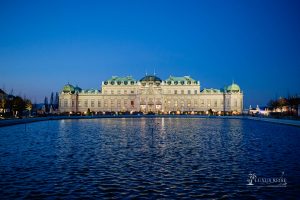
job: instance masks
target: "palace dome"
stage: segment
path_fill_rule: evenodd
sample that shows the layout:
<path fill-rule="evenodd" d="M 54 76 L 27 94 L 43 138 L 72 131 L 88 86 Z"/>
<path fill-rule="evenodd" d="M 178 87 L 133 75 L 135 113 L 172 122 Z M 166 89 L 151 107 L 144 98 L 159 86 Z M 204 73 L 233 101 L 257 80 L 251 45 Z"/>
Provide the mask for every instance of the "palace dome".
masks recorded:
<path fill-rule="evenodd" d="M 227 92 L 240 92 L 241 91 L 239 85 L 238 85 L 234 83 L 233 83 L 226 88 Z"/>
<path fill-rule="evenodd" d="M 75 91 L 75 90 L 74 86 L 68 83 L 69 84 L 66 84 L 63 88 L 63 92 L 66 93 L 74 93 Z"/>
<path fill-rule="evenodd" d="M 151 81 L 155 82 L 159 81 L 157 82 L 162 82 L 162 80 L 158 77 L 154 75 L 147 75 L 141 79 L 140 80 L 141 82 L 146 81 L 147 82 Z"/>

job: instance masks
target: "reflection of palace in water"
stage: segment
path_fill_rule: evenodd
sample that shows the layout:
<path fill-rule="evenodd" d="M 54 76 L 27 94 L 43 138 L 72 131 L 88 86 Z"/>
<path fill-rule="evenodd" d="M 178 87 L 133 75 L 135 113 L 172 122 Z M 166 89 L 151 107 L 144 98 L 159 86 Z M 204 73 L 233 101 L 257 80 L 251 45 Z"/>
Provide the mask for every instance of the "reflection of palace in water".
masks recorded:
<path fill-rule="evenodd" d="M 190 76 L 176 77 L 171 76 L 165 80 L 162 80 L 158 77 L 154 75 L 147 75 L 138 81 L 129 76 L 125 77 L 120 77 L 114 76 L 107 80 L 102 82 L 102 86 L 100 90 L 90 89 L 84 90 L 79 87 L 68 84 L 64 86 L 59 98 L 60 102 L 59 106 L 60 112 L 86 112 L 88 109 L 92 112 L 124 112 L 165 113 L 167 114 L 173 112 L 180 113 L 187 112 L 191 113 L 200 112 L 226 112 L 241 113 L 243 106 L 243 94 L 239 86 L 234 83 L 222 89 L 204 89 L 200 90 L 200 82 L 193 79 Z"/>

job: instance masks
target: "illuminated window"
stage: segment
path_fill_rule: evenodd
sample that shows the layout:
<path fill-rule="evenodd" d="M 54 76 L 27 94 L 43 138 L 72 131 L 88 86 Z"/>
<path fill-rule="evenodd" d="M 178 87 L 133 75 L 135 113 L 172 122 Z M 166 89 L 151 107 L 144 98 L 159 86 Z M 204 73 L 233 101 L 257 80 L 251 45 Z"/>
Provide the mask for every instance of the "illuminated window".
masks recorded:
<path fill-rule="evenodd" d="M 64 107 L 68 107 L 68 101 L 66 99 L 64 102 Z"/>
<path fill-rule="evenodd" d="M 114 107 L 114 100 L 111 100 L 111 107 Z"/>
<path fill-rule="evenodd" d="M 200 100 L 200 105 L 203 106 L 204 106 L 204 100 L 202 100 L 204 99 Z"/>
<path fill-rule="evenodd" d="M 197 106 L 198 105 L 198 101 L 196 100 L 194 100 L 194 105 Z"/>

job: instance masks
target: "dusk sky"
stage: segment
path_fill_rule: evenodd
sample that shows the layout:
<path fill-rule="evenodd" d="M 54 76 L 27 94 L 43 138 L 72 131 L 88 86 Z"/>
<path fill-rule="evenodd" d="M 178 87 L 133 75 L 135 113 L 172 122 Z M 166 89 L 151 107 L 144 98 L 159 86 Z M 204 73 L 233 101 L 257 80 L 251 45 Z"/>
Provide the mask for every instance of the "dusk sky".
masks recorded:
<path fill-rule="evenodd" d="M 15 95 L 26 96 L 37 102 L 42 102 L 45 96 L 49 97 L 51 92 L 61 91 L 65 83 L 77 84 L 83 88 L 95 88 L 100 89 L 100 83 L 113 75 L 120 76 L 132 75 L 136 79 L 142 78 L 147 71 L 149 75 L 155 71 L 158 77 L 165 79 L 170 75 L 177 76 L 189 75 L 200 81 L 201 88 L 221 88 L 235 81 L 243 89 L 245 106 L 265 105 L 272 98 L 300 93 L 300 1 L 268 1 L 264 0 L 234 1 L 189 0 L 175 1 L 85 1 L 4 1 L 0 0 L 0 87 L 9 92 L 12 88 Z"/>

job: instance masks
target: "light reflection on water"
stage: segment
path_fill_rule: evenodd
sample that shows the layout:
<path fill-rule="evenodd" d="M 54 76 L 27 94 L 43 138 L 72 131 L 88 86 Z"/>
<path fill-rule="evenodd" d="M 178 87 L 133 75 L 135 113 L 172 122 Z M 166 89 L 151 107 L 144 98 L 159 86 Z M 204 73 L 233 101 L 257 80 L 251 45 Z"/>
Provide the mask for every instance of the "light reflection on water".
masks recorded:
<path fill-rule="evenodd" d="M 137 198 L 169 199 L 180 198 L 231 198 L 245 196 L 259 198 L 294 198 L 299 196 L 297 189 L 300 183 L 299 159 L 300 155 L 300 128 L 247 120 L 231 119 L 166 118 L 151 118 L 129 119 L 114 119 L 64 120 L 27 124 L 26 131 L 23 125 L 0 128 L 0 150 L 1 196 L 7 199 L 16 198 L 45 198 L 49 197 L 64 198 Z M 251 171 L 266 177 L 277 177 L 280 172 L 285 171 L 288 182 L 288 188 L 262 188 L 246 186 L 248 175 Z"/>

